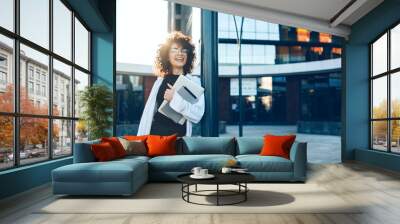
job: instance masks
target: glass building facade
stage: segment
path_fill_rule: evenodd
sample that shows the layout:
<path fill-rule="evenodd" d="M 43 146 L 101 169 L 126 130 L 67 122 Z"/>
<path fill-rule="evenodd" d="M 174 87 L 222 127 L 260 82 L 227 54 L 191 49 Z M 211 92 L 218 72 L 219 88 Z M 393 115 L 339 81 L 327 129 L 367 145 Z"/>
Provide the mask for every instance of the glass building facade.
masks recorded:
<path fill-rule="evenodd" d="M 314 32 L 301 28 L 296 28 L 245 18 L 243 22 L 243 29 L 241 44 L 242 80 L 242 104 L 240 108 L 239 104 L 238 69 L 239 55 L 236 30 L 240 31 L 241 18 L 218 12 L 218 29 L 219 89 L 219 118 L 220 134 L 239 136 L 239 124 L 243 127 L 243 135 L 263 134 L 262 126 L 272 125 L 279 126 L 295 126 L 292 130 L 301 133 L 340 135 L 341 91 L 341 83 L 340 60 L 342 52 L 342 38 L 323 33 Z M 242 121 L 238 118 L 242 110 Z M 235 27 L 235 18 L 238 28 Z"/>
<path fill-rule="evenodd" d="M 294 132 L 317 134 L 340 135 L 341 91 L 341 71 L 342 39 L 328 34 L 315 32 L 304 29 L 285 26 L 246 18 L 244 19 L 241 51 L 243 72 L 241 81 L 242 85 L 242 106 L 239 106 L 238 54 L 237 37 L 234 19 L 232 15 L 218 13 L 218 33 L 219 93 L 218 97 L 219 129 L 220 135 L 239 135 L 238 128 L 240 124 L 244 129 L 243 135 L 253 135 L 258 130 L 264 133 L 263 126 L 290 126 Z M 117 135 L 129 133 L 136 133 L 144 107 L 156 77 L 152 74 L 151 63 L 146 64 L 138 64 L 134 62 L 120 63 L 117 67 Z M 200 9 L 194 8 L 172 3 L 162 7 L 168 7 L 168 24 L 169 30 L 179 30 L 192 36 L 198 50 L 200 50 Z M 194 127 L 193 135 L 201 135 L 200 124 Z M 194 75 L 201 75 L 198 60 Z M 242 110 L 242 122 L 238 117 Z M 240 21 L 240 17 L 236 17 L 236 21 Z M 201 54 L 197 52 L 199 60 Z"/>

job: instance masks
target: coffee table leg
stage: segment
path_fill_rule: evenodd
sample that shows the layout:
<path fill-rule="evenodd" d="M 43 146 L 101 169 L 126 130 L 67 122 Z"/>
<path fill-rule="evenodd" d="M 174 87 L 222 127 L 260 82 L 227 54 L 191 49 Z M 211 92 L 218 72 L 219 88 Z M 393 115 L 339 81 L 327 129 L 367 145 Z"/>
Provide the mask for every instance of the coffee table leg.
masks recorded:
<path fill-rule="evenodd" d="M 187 197 L 187 201 L 190 202 L 189 198 L 190 192 L 190 184 L 188 184 L 187 192 L 188 190 Z"/>
<path fill-rule="evenodd" d="M 244 188 L 245 192 L 245 201 L 247 201 L 247 191 L 248 193 L 247 185 L 247 181 L 245 184 L 245 190 Z"/>
<path fill-rule="evenodd" d="M 217 184 L 217 206 L 219 206 L 219 184 Z"/>
<path fill-rule="evenodd" d="M 195 192 L 197 192 L 198 191 L 197 184 L 195 184 Z"/>

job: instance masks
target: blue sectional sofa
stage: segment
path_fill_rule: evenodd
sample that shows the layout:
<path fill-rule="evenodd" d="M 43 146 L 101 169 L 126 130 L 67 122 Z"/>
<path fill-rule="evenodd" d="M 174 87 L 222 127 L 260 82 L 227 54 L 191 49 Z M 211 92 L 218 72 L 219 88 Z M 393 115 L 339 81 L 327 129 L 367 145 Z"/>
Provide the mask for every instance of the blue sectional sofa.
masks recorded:
<path fill-rule="evenodd" d="M 199 166 L 208 169 L 212 172 L 217 172 L 231 159 L 237 160 L 240 166 L 247 169 L 256 177 L 256 181 L 265 182 L 285 181 L 292 182 L 304 182 L 306 178 L 307 154 L 307 147 L 306 143 L 295 142 L 291 149 L 290 160 L 280 157 L 258 155 L 263 144 L 263 137 L 240 137 L 236 138 L 226 137 L 185 137 L 177 139 L 177 155 L 152 157 L 140 156 L 129 156 L 121 159 L 105 162 L 96 162 L 89 145 L 100 142 L 94 141 L 75 144 L 74 163 L 56 169 L 52 171 L 53 194 L 84 195 L 129 195 L 133 194 L 148 181 L 158 182 L 163 181 L 175 181 L 178 175 L 189 172 L 194 167 Z"/>

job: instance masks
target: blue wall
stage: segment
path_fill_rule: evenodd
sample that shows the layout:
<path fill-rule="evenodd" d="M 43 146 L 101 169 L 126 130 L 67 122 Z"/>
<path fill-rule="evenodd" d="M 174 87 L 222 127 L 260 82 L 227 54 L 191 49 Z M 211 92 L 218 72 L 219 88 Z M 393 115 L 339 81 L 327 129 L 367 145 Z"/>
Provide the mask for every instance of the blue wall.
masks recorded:
<path fill-rule="evenodd" d="M 116 13 L 115 0 L 90 0 L 86 1 L 76 0 L 66 0 L 80 16 L 89 27 L 92 32 L 91 44 L 92 43 L 91 59 L 92 79 L 93 83 L 102 83 L 114 90 L 115 58 L 115 23 Z M 51 181 L 51 171 L 56 168 L 62 166 L 72 163 L 72 157 L 62 159 L 54 160 L 4 171 L 0 172 L 0 199 L 19 193 L 44 184 Z"/>
<path fill-rule="evenodd" d="M 108 24 L 109 30 L 106 32 L 100 31 L 98 32 L 93 30 L 91 40 L 92 48 L 91 52 L 92 58 L 92 63 L 91 67 L 92 73 L 92 84 L 101 84 L 105 85 L 110 88 L 113 93 L 115 93 L 116 58 L 116 41 L 116 1 L 99 1 L 98 8 L 104 18 L 105 23 Z M 116 103 L 115 94 L 114 95 L 114 105 L 113 109 L 114 113 L 113 121 L 113 125 L 109 127 L 110 134 L 115 135 L 115 105 Z"/>
<path fill-rule="evenodd" d="M 72 158 L 70 157 L 68 158 L 60 159 L 32 165 L 21 167 L 14 169 L 0 172 L 0 199 L 22 192 L 38 186 L 42 185 L 51 181 L 51 171 L 56 168 L 62 166 L 72 163 Z"/>
<path fill-rule="evenodd" d="M 368 44 L 395 23 L 400 21 L 400 0 L 385 0 L 384 2 L 353 25 L 350 37 L 345 47 L 345 56 L 344 60 L 345 68 L 345 85 L 346 89 L 345 94 L 345 117 L 344 144 L 342 148 L 342 154 L 343 160 L 356 160 L 383 167 L 389 169 L 398 170 L 399 165 L 393 163 L 394 159 L 400 165 L 400 157 L 393 155 L 388 160 L 388 155 L 382 156 L 381 152 L 368 150 L 369 146 L 369 51 Z"/>
<path fill-rule="evenodd" d="M 111 33 L 92 33 L 92 67 L 93 83 L 98 83 L 103 84 L 107 86 L 112 89 L 113 87 L 114 61 L 113 54 L 114 56 L 113 40 L 114 40 L 112 31 Z"/>

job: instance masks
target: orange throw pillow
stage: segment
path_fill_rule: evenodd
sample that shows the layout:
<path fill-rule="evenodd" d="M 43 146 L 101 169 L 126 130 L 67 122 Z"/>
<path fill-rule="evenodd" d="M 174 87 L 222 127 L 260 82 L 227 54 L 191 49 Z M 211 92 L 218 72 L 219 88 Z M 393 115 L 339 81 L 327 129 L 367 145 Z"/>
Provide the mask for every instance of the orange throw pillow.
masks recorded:
<path fill-rule="evenodd" d="M 110 143 L 110 144 L 114 150 L 115 154 L 116 154 L 117 158 L 125 157 L 126 155 L 126 151 L 123 147 L 123 145 L 122 145 L 117 137 L 103 137 L 101 140 L 101 142 L 106 142 Z"/>
<path fill-rule="evenodd" d="M 264 142 L 263 147 L 260 153 L 260 155 L 265 156 L 278 156 L 283 157 L 287 159 L 290 159 L 290 151 L 291 147 L 295 140 L 296 136 L 297 135 L 279 136 L 269 135 L 265 135 L 264 138 Z"/>
<path fill-rule="evenodd" d="M 93 144 L 91 145 L 91 149 L 97 161 L 103 162 L 104 161 L 108 161 L 116 159 L 117 157 L 113 148 L 111 144 L 107 142 L 103 142 L 98 144 Z"/>
<path fill-rule="evenodd" d="M 152 157 L 164 155 L 176 155 L 176 144 L 177 136 L 175 133 L 174 135 L 168 136 L 149 135 L 146 140 L 148 149 L 148 156 Z"/>
<path fill-rule="evenodd" d="M 133 136 L 125 135 L 124 138 L 129 141 L 135 141 L 139 140 L 145 142 L 148 136 L 148 135 L 137 136 Z"/>

